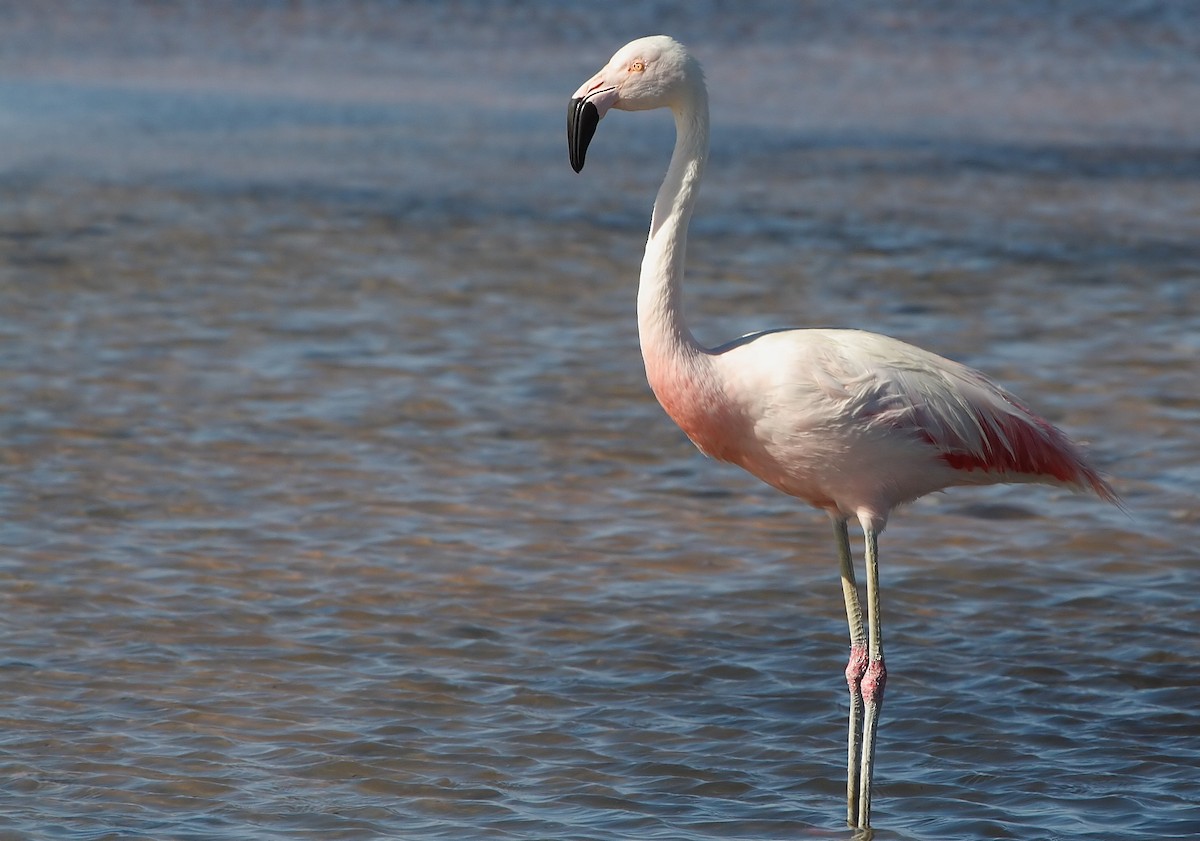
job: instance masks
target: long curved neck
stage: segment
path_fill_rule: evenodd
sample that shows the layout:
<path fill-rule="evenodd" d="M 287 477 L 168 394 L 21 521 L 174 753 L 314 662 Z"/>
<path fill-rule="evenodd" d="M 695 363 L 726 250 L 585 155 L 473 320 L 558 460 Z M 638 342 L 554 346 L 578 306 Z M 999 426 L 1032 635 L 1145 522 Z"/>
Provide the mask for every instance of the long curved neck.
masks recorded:
<path fill-rule="evenodd" d="M 707 157 L 709 137 L 709 118 L 707 94 L 701 82 L 692 88 L 673 110 L 677 134 L 675 146 L 667 173 L 656 197 L 648 240 L 642 264 L 638 297 L 638 315 L 640 342 L 648 373 L 653 381 L 652 367 L 656 361 L 677 363 L 685 359 L 694 359 L 703 352 L 687 326 L 682 310 L 681 289 L 685 263 L 687 231 Z"/>

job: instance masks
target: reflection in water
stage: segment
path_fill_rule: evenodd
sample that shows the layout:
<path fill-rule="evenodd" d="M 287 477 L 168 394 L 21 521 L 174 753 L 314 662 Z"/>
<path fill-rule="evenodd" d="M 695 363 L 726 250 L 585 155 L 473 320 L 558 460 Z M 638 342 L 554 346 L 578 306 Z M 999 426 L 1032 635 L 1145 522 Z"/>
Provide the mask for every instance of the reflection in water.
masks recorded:
<path fill-rule="evenodd" d="M 840 825 L 845 625 L 825 519 L 698 455 L 658 410 L 644 383 L 631 310 L 646 216 L 670 143 L 670 122 L 606 121 L 604 186 L 569 172 L 561 131 L 566 96 L 628 33 L 554 3 L 518 18 L 488 4 L 323 7 L 312 3 L 156 14 L 122 1 L 111 25 L 20 6 L 3 54 L 0 239 L 3 352 L 3 688 L 6 828 L 16 836 L 755 838 L 849 836 Z M 713 89 L 715 145 L 689 252 L 688 314 L 705 342 L 783 322 L 859 326 L 913 341 L 991 372 L 1092 448 L 1129 504 L 1130 515 L 1051 489 L 956 491 L 916 504 L 890 528 L 884 580 L 892 662 L 876 799 L 878 838 L 1158 838 L 1196 835 L 1195 661 L 1197 397 L 1196 113 L 1198 27 L 1181 4 L 1135 16 L 1115 6 L 1072 18 L 1069 7 L 814 11 L 800 19 L 750 3 L 700 27 L 681 11 L 626 10 L 628 27 L 676 31 L 704 57 Z"/>

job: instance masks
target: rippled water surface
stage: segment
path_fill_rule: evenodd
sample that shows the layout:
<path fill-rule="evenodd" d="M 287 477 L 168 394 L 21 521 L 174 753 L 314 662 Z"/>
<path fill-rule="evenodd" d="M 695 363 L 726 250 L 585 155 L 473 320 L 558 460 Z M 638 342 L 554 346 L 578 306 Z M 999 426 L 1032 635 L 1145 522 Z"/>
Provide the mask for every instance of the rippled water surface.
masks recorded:
<path fill-rule="evenodd" d="M 569 171 L 563 134 L 567 96 L 629 38 L 661 30 L 687 40 L 705 63 L 712 90 L 714 150 L 691 241 L 687 308 L 699 338 L 710 343 L 781 323 L 856 326 L 892 334 L 985 369 L 1092 449 L 1129 511 L 1047 487 L 958 490 L 921 501 L 895 516 L 881 547 L 890 682 L 878 756 L 877 839 L 1180 839 L 1200 836 L 1200 435 L 1200 16 L 1186 3 L 791 4 L 345 3 L 119 3 L 0 3 L 0 470 L 0 838 L 850 839 L 843 808 L 845 632 L 832 538 L 824 517 L 697 453 L 658 408 L 643 379 L 633 316 L 634 287 L 649 208 L 673 138 L 665 115 L 614 114 L 602 124 L 582 176 Z"/>

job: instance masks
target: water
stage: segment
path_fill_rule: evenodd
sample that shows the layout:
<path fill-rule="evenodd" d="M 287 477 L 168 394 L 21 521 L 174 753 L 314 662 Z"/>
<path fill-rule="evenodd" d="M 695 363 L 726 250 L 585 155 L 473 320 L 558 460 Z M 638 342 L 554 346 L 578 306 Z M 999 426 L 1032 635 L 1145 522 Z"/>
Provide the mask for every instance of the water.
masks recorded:
<path fill-rule="evenodd" d="M 0 375 L 3 395 L 0 503 L 0 839 L 415 838 L 850 838 L 842 822 L 845 633 L 831 535 L 823 517 L 698 454 L 657 408 L 643 381 L 631 309 L 649 206 L 672 140 L 664 114 L 606 118 L 580 177 L 566 165 L 566 97 L 629 37 L 666 30 L 690 43 L 706 64 L 713 97 L 713 158 L 693 230 L 687 302 L 696 331 L 707 343 L 786 322 L 866 327 L 899 336 L 985 369 L 1092 448 L 1130 512 L 1049 488 L 958 489 L 897 514 L 882 544 L 889 683 L 878 762 L 877 839 L 1168 839 L 1200 835 L 1198 491 L 1200 308 L 1200 20 L 1189 3 L 823 4 L 612 4 L 610 11 L 565 3 L 119 3 L 4 4 L 0 68 Z"/>

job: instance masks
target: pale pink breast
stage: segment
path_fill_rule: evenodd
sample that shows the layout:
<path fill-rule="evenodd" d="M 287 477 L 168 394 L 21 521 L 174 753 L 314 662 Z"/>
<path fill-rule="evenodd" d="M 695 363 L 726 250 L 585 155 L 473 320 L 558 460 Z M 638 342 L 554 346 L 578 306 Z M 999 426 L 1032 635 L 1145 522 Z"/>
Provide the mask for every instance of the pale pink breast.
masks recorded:
<path fill-rule="evenodd" d="M 741 451 L 744 439 L 744 418 L 732 406 L 721 388 L 702 373 L 681 365 L 665 364 L 658 360 L 647 359 L 647 377 L 659 403 L 670 417 L 697 447 L 708 457 L 739 464 L 743 461 Z"/>

